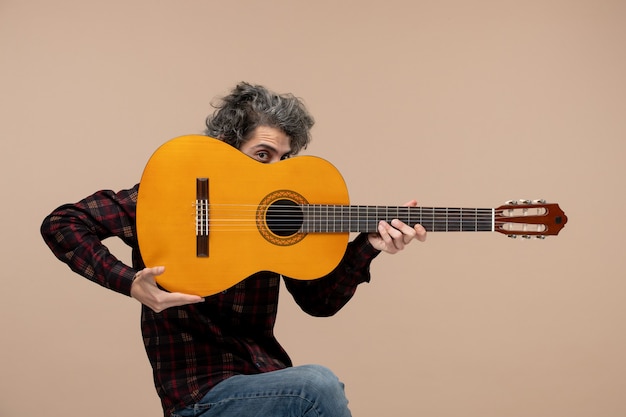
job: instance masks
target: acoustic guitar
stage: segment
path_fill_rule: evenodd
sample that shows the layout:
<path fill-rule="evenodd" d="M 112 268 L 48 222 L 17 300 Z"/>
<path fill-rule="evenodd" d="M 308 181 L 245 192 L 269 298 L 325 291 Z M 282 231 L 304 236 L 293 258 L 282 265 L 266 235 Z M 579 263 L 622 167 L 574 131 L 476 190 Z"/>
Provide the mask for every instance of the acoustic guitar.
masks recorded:
<path fill-rule="evenodd" d="M 496 208 L 450 208 L 350 205 L 346 184 L 337 169 L 326 160 L 312 156 L 299 156 L 272 164 L 262 164 L 221 141 L 201 135 L 189 135 L 173 139 L 160 146 L 149 160 L 142 175 L 137 202 L 137 229 L 140 251 L 146 266 L 166 266 L 165 272 L 157 278 L 158 284 L 168 291 L 208 296 L 224 291 L 256 272 L 267 270 L 297 279 L 310 280 L 326 275 L 336 267 L 344 255 L 351 232 L 376 232 L 379 221 L 397 218 L 410 225 L 421 224 L 430 232 L 497 232 L 513 237 L 521 236 L 527 238 L 557 235 L 567 222 L 567 217 L 557 204 L 548 204 L 543 201 L 513 201 Z"/>

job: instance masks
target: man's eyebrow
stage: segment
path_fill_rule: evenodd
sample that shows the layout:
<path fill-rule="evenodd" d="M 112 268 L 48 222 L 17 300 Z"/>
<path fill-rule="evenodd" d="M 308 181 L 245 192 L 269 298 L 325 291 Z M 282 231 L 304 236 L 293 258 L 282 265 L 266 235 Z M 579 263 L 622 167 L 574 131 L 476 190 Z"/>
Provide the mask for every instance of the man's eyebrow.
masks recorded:
<path fill-rule="evenodd" d="M 251 148 L 253 149 L 264 148 L 268 148 L 275 151 L 277 150 L 272 146 L 268 144 L 262 143 L 258 143 Z"/>
<path fill-rule="evenodd" d="M 279 154 L 279 150 L 277 148 L 270 144 L 264 143 L 260 143 L 253 146 L 252 149 L 255 150 L 262 148 L 268 149 L 277 154 Z M 290 149 L 284 154 L 291 154 L 292 152 L 292 150 Z"/>

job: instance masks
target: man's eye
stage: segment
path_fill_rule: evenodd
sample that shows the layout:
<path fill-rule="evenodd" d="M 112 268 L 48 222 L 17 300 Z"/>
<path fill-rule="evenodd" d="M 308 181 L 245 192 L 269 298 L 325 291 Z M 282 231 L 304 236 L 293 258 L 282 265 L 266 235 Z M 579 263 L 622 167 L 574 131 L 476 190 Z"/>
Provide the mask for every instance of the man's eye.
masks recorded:
<path fill-rule="evenodd" d="M 268 159 L 269 157 L 269 156 L 268 152 L 262 151 L 261 152 L 257 152 L 256 156 L 259 161 L 264 161 Z"/>
<path fill-rule="evenodd" d="M 285 160 L 291 158 L 292 155 L 290 154 L 286 154 L 282 156 L 281 159 L 281 160 Z"/>

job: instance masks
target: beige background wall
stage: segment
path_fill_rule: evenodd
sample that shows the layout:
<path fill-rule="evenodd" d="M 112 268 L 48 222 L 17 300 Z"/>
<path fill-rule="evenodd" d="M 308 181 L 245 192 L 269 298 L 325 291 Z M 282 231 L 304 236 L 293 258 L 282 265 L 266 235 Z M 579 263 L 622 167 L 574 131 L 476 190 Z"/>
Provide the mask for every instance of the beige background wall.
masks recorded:
<path fill-rule="evenodd" d="M 177 135 L 200 132 L 212 98 L 228 91 L 237 81 L 246 80 L 303 97 L 318 121 L 309 153 L 329 159 L 343 172 L 355 204 L 399 204 L 416 197 L 422 205 L 492 207 L 512 198 L 543 198 L 559 203 L 571 219 L 560 236 L 542 241 L 515 241 L 498 234 L 430 234 L 427 244 L 414 244 L 398 256 L 380 256 L 373 267 L 373 283 L 361 287 L 355 299 L 336 318 L 314 319 L 299 311 L 289 297 L 283 297 L 276 333 L 297 363 L 322 363 L 334 369 L 346 383 L 354 416 L 496 417 L 625 416 L 626 367 L 624 226 L 626 24 L 626 3 L 622 1 L 300 1 L 86 1 L 0 0 L 0 97 L 2 264 L 0 416 L 156 416 L 161 414 L 139 332 L 139 304 L 78 277 L 53 258 L 37 234 L 42 218 L 57 205 L 77 200 L 98 189 L 132 187 L 155 147 Z M 113 240 L 110 244 L 126 260 L 129 251 Z"/>

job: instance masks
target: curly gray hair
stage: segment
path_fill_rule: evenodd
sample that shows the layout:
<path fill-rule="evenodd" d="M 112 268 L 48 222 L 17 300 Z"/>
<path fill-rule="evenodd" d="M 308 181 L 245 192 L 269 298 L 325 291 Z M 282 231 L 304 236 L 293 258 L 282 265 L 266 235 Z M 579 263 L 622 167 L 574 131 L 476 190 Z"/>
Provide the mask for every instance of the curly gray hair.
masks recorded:
<path fill-rule="evenodd" d="M 241 82 L 234 88 L 230 94 L 222 98 L 220 103 L 212 105 L 216 109 L 213 114 L 207 117 L 205 133 L 209 136 L 219 139 L 239 149 L 249 138 L 255 128 L 262 126 L 277 128 L 284 132 L 290 139 L 291 152 L 294 156 L 301 150 L 306 148 L 311 139 L 310 130 L 314 124 L 314 120 L 305 107 L 302 100 L 290 94 L 278 94 L 271 91 L 262 86 Z"/>

